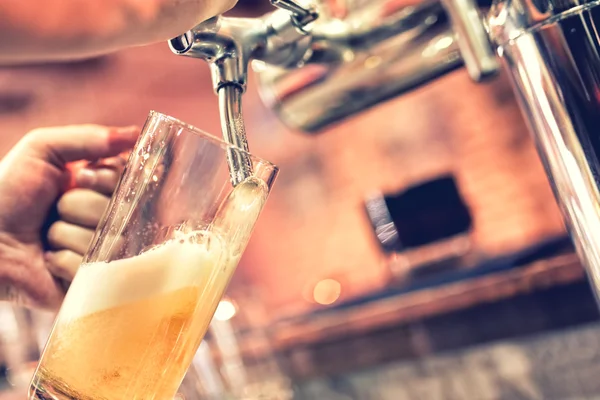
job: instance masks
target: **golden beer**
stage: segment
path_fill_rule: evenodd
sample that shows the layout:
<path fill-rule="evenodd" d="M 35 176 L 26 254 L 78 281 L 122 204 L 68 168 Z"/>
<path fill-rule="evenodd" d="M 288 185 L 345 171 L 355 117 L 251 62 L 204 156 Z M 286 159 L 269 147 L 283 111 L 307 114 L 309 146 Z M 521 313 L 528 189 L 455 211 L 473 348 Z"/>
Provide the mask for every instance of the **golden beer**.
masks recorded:
<path fill-rule="evenodd" d="M 265 183 L 256 178 L 250 178 L 235 188 L 222 205 L 209 228 L 203 231 L 183 232 L 169 241 L 135 257 L 104 263 L 93 263 L 82 265 L 70 289 L 34 377 L 30 392 L 30 399 L 129 400 L 172 400 L 207 329 L 218 304 L 237 265 L 255 222 L 266 200 L 268 189 Z"/>

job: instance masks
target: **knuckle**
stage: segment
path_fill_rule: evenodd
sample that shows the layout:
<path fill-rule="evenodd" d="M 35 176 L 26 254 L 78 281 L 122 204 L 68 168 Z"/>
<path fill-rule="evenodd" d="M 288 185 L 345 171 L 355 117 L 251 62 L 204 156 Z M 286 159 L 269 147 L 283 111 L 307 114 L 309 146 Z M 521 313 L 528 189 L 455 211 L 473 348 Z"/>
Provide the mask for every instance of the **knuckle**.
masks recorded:
<path fill-rule="evenodd" d="M 43 136 L 48 130 L 48 128 L 37 128 L 30 130 L 25 136 L 25 137 L 30 138 L 35 138 L 41 136 Z"/>
<path fill-rule="evenodd" d="M 120 174 L 116 171 L 107 171 L 99 174 L 100 183 L 103 187 L 102 189 L 106 190 L 106 191 L 111 193 L 115 190 L 118 183 L 119 178 Z"/>
<path fill-rule="evenodd" d="M 44 141 L 47 134 L 47 128 L 37 128 L 28 132 L 23 136 L 21 140 L 21 144 L 26 147 L 32 147 L 39 146 L 39 144 Z"/>

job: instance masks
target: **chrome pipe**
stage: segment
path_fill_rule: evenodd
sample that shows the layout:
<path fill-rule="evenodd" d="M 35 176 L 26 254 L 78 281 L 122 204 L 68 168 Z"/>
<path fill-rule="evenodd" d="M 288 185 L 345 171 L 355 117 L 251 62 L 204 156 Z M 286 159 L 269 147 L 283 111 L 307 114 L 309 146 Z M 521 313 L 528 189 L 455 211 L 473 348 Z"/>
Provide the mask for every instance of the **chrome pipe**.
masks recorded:
<path fill-rule="evenodd" d="M 513 86 L 524 115 L 529 125 L 569 231 L 579 255 L 587 269 L 588 275 L 597 295 L 600 291 L 600 42 L 598 34 L 600 27 L 600 1 L 550 0 L 510 0 L 496 3 L 492 9 L 489 17 L 490 33 L 512 81 Z"/>

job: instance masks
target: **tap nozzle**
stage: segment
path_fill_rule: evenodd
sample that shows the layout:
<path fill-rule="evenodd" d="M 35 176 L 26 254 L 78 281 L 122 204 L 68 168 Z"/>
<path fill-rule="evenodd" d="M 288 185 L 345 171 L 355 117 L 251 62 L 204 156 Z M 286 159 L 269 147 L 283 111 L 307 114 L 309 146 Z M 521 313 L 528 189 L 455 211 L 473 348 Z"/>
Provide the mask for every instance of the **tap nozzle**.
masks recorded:
<path fill-rule="evenodd" d="M 251 60 L 260 60 L 272 65 L 287 66 L 300 62 L 309 50 L 311 41 L 309 24 L 318 17 L 314 8 L 304 8 L 292 0 L 270 0 L 279 9 L 261 18 L 231 18 L 220 16 L 209 19 L 184 34 L 170 40 L 169 45 L 172 51 L 177 54 L 202 59 L 210 65 L 214 89 L 219 97 L 219 102 L 223 139 L 234 146 L 228 151 L 228 161 L 232 184 L 235 186 L 252 174 L 252 163 L 247 153 L 248 148 L 241 106 L 241 97 L 246 88 L 248 66 Z"/>
<path fill-rule="evenodd" d="M 291 0 L 271 0 L 279 9 L 261 18 L 233 18 L 218 16 L 205 21 L 186 33 L 170 40 L 168 45 L 175 54 L 203 59 L 210 64 L 214 88 L 217 93 L 221 87 L 233 85 L 245 90 L 247 79 L 248 64 L 253 60 L 259 60 L 272 65 L 287 66 L 300 62 L 310 48 L 310 23 L 318 17 L 316 9 L 302 7 Z"/>

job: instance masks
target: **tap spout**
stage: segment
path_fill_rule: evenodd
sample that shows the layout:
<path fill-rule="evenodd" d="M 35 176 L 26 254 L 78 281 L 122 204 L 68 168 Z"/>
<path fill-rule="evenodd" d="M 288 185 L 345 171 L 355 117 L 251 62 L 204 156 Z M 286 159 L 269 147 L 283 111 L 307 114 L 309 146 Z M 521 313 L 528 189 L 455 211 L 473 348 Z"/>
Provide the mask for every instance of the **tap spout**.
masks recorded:
<path fill-rule="evenodd" d="M 209 64 L 213 82 L 213 87 L 219 98 L 220 117 L 224 141 L 232 145 L 228 150 L 228 163 L 232 184 L 236 186 L 252 174 L 252 162 L 248 153 L 248 144 L 242 112 L 242 95 L 246 89 L 248 65 L 251 60 L 262 60 L 274 65 L 290 65 L 301 61 L 307 51 L 310 40 L 310 32 L 309 25 L 319 16 L 314 8 L 304 8 L 292 0 L 273 0 L 273 4 L 281 8 L 261 18 L 232 18 L 217 16 L 202 23 L 186 33 L 170 40 L 169 45 L 174 53 L 203 60 Z"/>
<path fill-rule="evenodd" d="M 303 22 L 309 25 L 302 25 L 296 14 L 291 14 L 285 9 L 279 9 L 261 18 L 233 18 L 218 16 L 204 22 L 184 34 L 170 40 L 169 45 L 172 51 L 176 54 L 201 59 L 207 62 L 211 69 L 214 89 L 218 94 L 220 87 L 236 85 L 244 92 L 247 82 L 248 65 L 252 60 L 261 60 L 272 65 L 287 66 L 294 65 L 303 60 L 309 47 L 310 39 L 310 24 L 316 16 L 315 10 L 310 12 L 310 17 L 304 17 Z"/>

